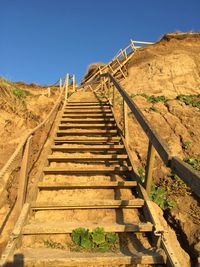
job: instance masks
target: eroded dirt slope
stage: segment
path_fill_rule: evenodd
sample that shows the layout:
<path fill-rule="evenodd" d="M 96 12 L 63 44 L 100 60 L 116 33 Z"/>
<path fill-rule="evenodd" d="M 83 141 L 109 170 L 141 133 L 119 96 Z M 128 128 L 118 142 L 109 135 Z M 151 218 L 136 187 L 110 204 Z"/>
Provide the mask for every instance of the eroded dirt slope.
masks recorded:
<path fill-rule="evenodd" d="M 1 169 L 13 152 L 17 145 L 23 137 L 31 129 L 37 126 L 45 117 L 50 111 L 58 94 L 58 90 L 56 87 L 51 89 L 51 95 L 52 96 L 48 97 L 47 92 L 47 87 L 44 87 L 34 84 L 29 85 L 21 82 L 19 83 L 13 83 L 2 78 L 0 80 L 0 144 L 0 169 Z"/>
<path fill-rule="evenodd" d="M 178 33 L 165 35 L 161 41 L 153 45 L 139 49 L 133 56 L 127 67 L 129 75 L 126 79 L 121 81 L 121 83 L 131 96 L 154 128 L 166 143 L 171 152 L 187 162 L 196 170 L 200 170 L 200 34 L 184 34 Z M 165 213 L 169 223 L 177 230 L 177 235 L 182 244 L 185 249 L 190 251 L 191 257 L 196 258 L 200 249 L 200 209 L 198 200 L 196 198 L 179 178 L 171 173 L 169 169 L 165 168 L 158 156 L 154 170 L 154 182 L 159 186 L 165 188 L 165 195 L 166 199 L 173 199 L 176 203 L 172 209 L 166 208 Z M 131 114 L 129 114 L 129 122 L 130 144 L 137 172 L 140 176 L 144 176 L 144 172 L 148 145 L 148 141 L 141 128 Z M 120 96 L 117 96 L 118 106 L 118 116 L 122 123 L 122 119 L 121 112 L 122 108 Z"/>

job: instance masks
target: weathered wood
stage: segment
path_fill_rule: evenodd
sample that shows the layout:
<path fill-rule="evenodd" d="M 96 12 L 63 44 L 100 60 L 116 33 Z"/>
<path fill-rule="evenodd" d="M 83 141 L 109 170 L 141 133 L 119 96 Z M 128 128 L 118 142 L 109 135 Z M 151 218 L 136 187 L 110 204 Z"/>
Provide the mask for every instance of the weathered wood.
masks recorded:
<path fill-rule="evenodd" d="M 127 144 L 129 144 L 129 136 L 128 121 L 128 107 L 125 101 L 123 99 L 123 107 L 124 123 L 124 137 L 126 141 Z"/>
<path fill-rule="evenodd" d="M 192 190 L 199 198 L 200 196 L 200 173 L 192 168 L 190 165 L 184 162 L 177 157 L 173 157 L 170 163 L 170 167 L 174 173 L 178 175 Z"/>
<path fill-rule="evenodd" d="M 63 124 L 65 123 L 59 125 L 59 129 L 65 129 L 74 128 L 89 129 L 105 129 L 109 128 L 110 129 L 116 128 L 116 126 L 117 125 L 108 123 L 106 124 L 74 124 L 76 123 L 72 124 L 74 123 L 70 124 Z"/>
<path fill-rule="evenodd" d="M 67 267 L 76 266 L 95 266 L 108 266 L 108 263 L 110 266 L 131 265 L 142 264 L 146 265 L 155 264 L 164 264 L 163 257 L 157 252 L 148 251 L 144 252 L 136 252 L 129 255 L 120 253 L 116 253 L 110 252 L 109 254 L 99 253 L 88 253 L 84 252 L 84 256 L 82 252 L 79 253 L 75 252 L 68 253 L 64 250 L 52 250 L 52 248 L 38 248 L 34 249 L 32 248 L 23 249 L 18 251 L 18 255 L 24 255 L 23 261 L 21 257 L 16 258 L 16 262 L 20 267 L 22 263 L 26 266 L 37 266 L 39 263 L 39 266 L 56 266 L 60 267 L 63 266 Z"/>
<path fill-rule="evenodd" d="M 113 77 L 113 76 L 108 73 L 106 74 L 102 74 L 102 76 L 105 76 L 110 77 L 110 78 L 114 85 L 117 89 L 130 109 L 133 113 L 135 117 L 151 141 L 153 145 L 157 151 L 164 163 L 168 166 L 171 158 L 170 153 L 165 143 L 164 142 L 158 135 L 144 116 L 141 111 L 135 103 L 128 94 L 118 83 Z"/>
<path fill-rule="evenodd" d="M 62 137 L 55 137 L 55 141 L 63 140 L 70 141 L 70 140 L 74 141 L 78 140 L 76 141 L 85 141 L 89 140 L 94 141 L 118 141 L 118 143 L 121 139 L 121 137 L 119 136 L 100 136 L 90 137 L 92 136 L 88 137 L 81 137 L 77 138 L 73 136 L 69 136 L 65 137 L 66 136 Z"/>
<path fill-rule="evenodd" d="M 111 117 L 112 119 L 113 115 L 114 114 L 109 113 L 93 114 L 87 113 L 89 114 L 83 113 L 85 114 L 63 114 L 63 118 L 71 118 L 69 117 L 74 118 L 106 118 Z"/>
<path fill-rule="evenodd" d="M 60 93 L 62 89 L 62 79 L 60 77 L 59 83 Z"/>
<path fill-rule="evenodd" d="M 114 173 L 124 173 L 128 172 L 132 170 L 132 167 L 124 167 L 116 166 L 118 167 L 113 167 L 95 168 L 96 169 L 92 168 L 86 167 L 86 169 L 82 168 L 77 169 L 75 168 L 71 169 L 63 168 L 59 168 L 45 167 L 43 170 L 44 174 L 81 174 L 86 174 L 84 175 L 93 174 L 107 174 Z"/>
<path fill-rule="evenodd" d="M 75 82 L 75 74 L 73 74 L 72 79 L 73 92 L 75 92 L 76 83 Z"/>
<path fill-rule="evenodd" d="M 73 182 L 71 183 L 67 182 L 63 183 L 53 183 L 41 182 L 38 184 L 38 188 L 44 190 L 55 189 L 53 190 L 64 189 L 105 189 L 124 188 L 131 188 L 137 186 L 137 182 L 135 181 L 112 181 L 110 182 L 100 182 L 102 183 L 97 182 L 77 183 Z"/>
<path fill-rule="evenodd" d="M 84 115 L 91 114 L 102 114 L 102 115 L 106 114 L 110 114 L 111 112 L 110 108 L 109 110 L 95 110 L 91 109 L 86 111 L 84 109 L 82 110 L 75 110 L 77 111 L 73 110 L 71 110 L 67 111 L 69 110 L 64 110 L 64 112 L 62 113 L 67 114 L 80 114 L 80 113 Z"/>
<path fill-rule="evenodd" d="M 31 143 L 33 136 L 31 135 L 26 142 L 23 154 L 21 166 L 20 171 L 18 187 L 17 202 L 17 207 L 21 210 L 25 202 L 27 190 L 28 177 L 29 165 L 29 160 L 31 147 Z"/>
<path fill-rule="evenodd" d="M 110 122 L 115 123 L 114 118 L 98 118 L 94 119 L 90 118 L 77 119 L 73 118 L 75 119 L 64 119 L 62 118 L 60 122 L 63 123 L 82 123 L 80 124 L 89 123 L 112 123 Z"/>
<path fill-rule="evenodd" d="M 147 158 L 146 168 L 145 177 L 145 187 L 148 195 L 150 194 L 152 182 L 153 176 L 153 170 L 155 159 L 156 150 L 155 149 L 151 142 L 149 141 L 148 153 Z"/>
<path fill-rule="evenodd" d="M 114 135 L 116 135 L 118 131 L 116 130 L 92 130 L 92 129 L 89 131 L 85 130 L 87 131 L 82 130 L 81 132 L 76 131 L 72 131 L 71 129 L 71 131 L 61 130 L 56 131 L 56 133 L 58 136 L 63 135 L 68 136 L 66 135 L 71 136 L 79 136 L 100 135 L 100 136 L 103 135 L 109 136 Z"/>
<path fill-rule="evenodd" d="M 52 155 L 48 156 L 48 160 L 51 162 L 60 162 L 77 161 L 91 161 L 108 160 L 110 161 L 123 160 L 127 159 L 127 155 L 125 153 L 124 155 L 122 154 L 101 155 L 100 155 L 96 154 L 98 155 L 94 155 L 91 157 L 90 155 L 88 156 L 83 155 L 82 157 L 72 156 L 74 155 L 66 156 L 56 156 Z"/>
<path fill-rule="evenodd" d="M 52 151 L 78 151 L 82 152 L 83 151 L 87 151 L 108 150 L 119 150 L 124 149 L 124 146 L 122 145 L 92 145 L 88 145 L 83 147 L 77 146 L 69 146 L 65 147 L 64 145 L 56 145 L 51 147 Z"/>
<path fill-rule="evenodd" d="M 65 89 L 65 103 L 68 99 L 68 95 L 69 83 L 69 76 L 68 72 L 66 76 Z"/>
<path fill-rule="evenodd" d="M 28 225 L 26 225 L 23 229 L 23 233 L 24 235 L 28 235 L 51 234 L 63 234 L 72 233 L 73 230 L 78 228 L 81 227 L 88 229 L 91 231 L 97 227 L 97 224 L 92 224 L 87 222 L 83 223 L 67 223 L 62 222 L 55 223 L 57 222 L 53 223 L 48 223 L 50 224 L 42 223 L 32 223 Z M 124 224 L 110 223 L 106 224 L 101 222 L 100 227 L 104 228 L 105 232 L 113 232 L 117 233 L 128 232 L 151 232 L 153 229 L 153 225 L 150 223 L 140 223 Z"/>
<path fill-rule="evenodd" d="M 108 199 L 106 200 L 104 199 L 100 200 L 102 199 L 95 200 L 97 199 L 89 200 L 83 200 L 80 202 L 71 201 L 63 202 L 33 202 L 31 206 L 32 210 L 57 210 L 64 209 L 62 210 L 75 209 L 104 209 L 111 208 L 109 209 L 123 208 L 121 209 L 128 208 L 141 208 L 144 204 L 144 199 L 140 199 L 136 198 L 138 199 L 126 200 L 112 200 Z"/>

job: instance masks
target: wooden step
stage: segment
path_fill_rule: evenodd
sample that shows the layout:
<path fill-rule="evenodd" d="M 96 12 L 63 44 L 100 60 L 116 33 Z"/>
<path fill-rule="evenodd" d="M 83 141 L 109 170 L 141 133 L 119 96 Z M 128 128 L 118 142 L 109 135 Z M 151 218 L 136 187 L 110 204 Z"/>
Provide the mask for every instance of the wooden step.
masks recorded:
<path fill-rule="evenodd" d="M 107 128 L 111 129 L 116 128 L 116 124 L 108 124 L 110 123 L 106 124 L 77 124 L 73 123 L 71 124 L 59 124 L 59 129 L 67 129 L 72 128 L 87 129 L 106 129 L 104 128 L 109 129 Z"/>
<path fill-rule="evenodd" d="M 109 182 L 103 182 L 99 183 L 99 182 L 75 183 L 74 182 L 68 183 L 70 182 L 58 183 L 41 182 L 38 184 L 38 188 L 42 190 L 52 190 L 57 189 L 55 190 L 62 189 L 109 189 L 122 188 L 120 189 L 128 188 L 132 188 L 137 186 L 137 182 L 135 181 L 111 181 Z"/>
<path fill-rule="evenodd" d="M 119 167 L 107 167 L 97 168 L 97 167 L 89 169 L 86 165 L 86 169 L 80 168 L 75 168 L 71 169 L 65 168 L 57 168 L 47 167 L 43 168 L 44 175 L 45 173 L 46 175 L 53 174 L 82 174 L 86 175 L 93 174 L 97 174 L 95 175 L 101 174 L 114 173 L 112 174 L 120 173 L 124 173 L 132 171 L 132 167 L 125 167 L 127 166 Z"/>
<path fill-rule="evenodd" d="M 114 154 L 110 154 L 112 155 L 93 155 L 93 157 L 89 156 L 84 156 L 84 155 L 80 157 L 74 156 L 73 155 L 67 156 L 59 156 L 49 155 L 48 157 L 48 161 L 51 162 L 67 162 L 71 161 L 80 162 L 85 161 L 83 162 L 94 161 L 114 161 L 121 160 L 125 160 L 129 157 L 127 155 L 119 154 L 120 155 Z"/>
<path fill-rule="evenodd" d="M 90 114 L 88 115 L 93 114 L 103 114 L 101 115 L 108 114 L 112 114 L 112 111 L 110 110 L 104 110 L 106 111 L 101 110 L 97 111 L 99 110 L 96 111 L 91 109 L 92 110 L 86 110 L 88 111 L 82 110 L 75 110 L 77 111 L 71 110 L 64 110 L 63 114 L 81 114 L 85 115 Z"/>
<path fill-rule="evenodd" d="M 68 107 L 76 108 L 77 107 L 83 107 L 83 108 L 87 107 L 85 108 L 90 107 L 90 108 L 97 107 L 108 107 L 112 106 L 110 104 L 105 102 L 106 103 L 98 103 L 100 102 L 92 103 L 84 103 L 80 104 L 82 103 L 76 103 L 78 104 L 74 103 L 74 104 L 71 103 L 69 101 L 65 107 L 67 108 Z"/>
<path fill-rule="evenodd" d="M 67 106 L 63 109 L 66 111 L 71 110 L 75 111 L 73 110 L 82 110 L 87 111 L 88 109 L 91 110 L 96 110 L 94 111 L 99 110 L 110 110 L 110 106 L 91 106 L 93 107 L 89 106 Z"/>
<path fill-rule="evenodd" d="M 75 140 L 80 141 L 89 141 L 87 140 L 96 141 L 120 141 L 121 139 L 121 137 L 119 136 L 113 136 L 109 137 L 108 135 L 108 137 L 104 136 L 87 137 L 81 138 L 83 137 L 76 138 L 68 136 L 64 137 L 57 137 L 53 140 L 58 141 L 77 141 Z"/>
<path fill-rule="evenodd" d="M 80 114 L 82 113 L 79 114 L 75 113 L 77 114 L 72 114 L 68 113 L 70 114 L 63 114 L 62 118 L 109 118 L 109 117 L 113 118 L 113 114 L 111 113 L 104 113 L 98 114 L 84 113 Z"/>
<path fill-rule="evenodd" d="M 63 145 L 55 145 L 51 147 L 52 152 L 53 151 L 63 151 L 70 152 L 77 151 L 75 152 L 91 151 L 95 151 L 116 150 L 120 150 L 124 149 L 124 145 L 96 145 L 78 146 L 67 146 L 67 147 Z"/>
<path fill-rule="evenodd" d="M 95 141 L 91 140 L 81 140 L 83 141 L 79 140 L 56 140 L 53 142 L 57 145 L 62 144 L 79 144 L 88 145 L 93 144 L 91 145 L 106 144 L 115 144 L 120 142 L 116 140 L 109 140 L 111 141 L 107 140 L 109 141 L 103 140 L 104 141 L 98 140 Z"/>
<path fill-rule="evenodd" d="M 83 119 L 78 119 L 72 118 L 74 119 L 61 119 L 60 122 L 63 123 L 79 123 L 83 124 L 88 123 L 86 124 L 92 123 L 90 124 L 95 123 L 95 124 L 98 123 L 115 123 L 115 122 L 114 118 L 103 118 L 87 119 L 89 118 Z"/>
<path fill-rule="evenodd" d="M 98 135 L 108 135 L 106 136 L 112 135 L 116 135 L 118 131 L 116 130 L 100 130 L 102 129 L 98 130 L 92 129 L 90 130 L 83 130 L 79 132 L 80 131 L 75 131 L 57 130 L 56 133 L 58 135 L 66 135 L 77 136 L 81 136 Z"/>
<path fill-rule="evenodd" d="M 98 225 L 96 224 L 92 224 L 87 222 L 83 223 L 73 223 L 57 222 L 53 223 L 49 222 L 50 223 L 33 223 L 29 224 L 24 227 L 23 228 L 22 234 L 27 235 L 49 234 L 65 234 L 72 233 L 73 230 L 78 228 L 81 227 L 88 229 L 91 231 L 97 227 L 103 227 L 106 233 L 107 232 L 113 232 L 117 233 L 124 232 L 152 232 L 153 228 L 153 226 L 150 222 L 146 223 L 142 223 L 122 224 L 113 223 L 111 224 L 102 224 L 102 223 Z"/>
<path fill-rule="evenodd" d="M 57 210 L 86 209 L 113 209 L 120 208 L 118 209 L 133 208 L 139 208 L 143 207 L 144 203 L 144 200 L 139 198 L 135 198 L 137 199 L 125 200 L 121 200 L 101 199 L 86 200 L 82 200 L 79 202 L 72 201 L 62 202 L 33 202 L 31 206 L 32 210 Z"/>
<path fill-rule="evenodd" d="M 69 252 L 65 250 L 48 248 L 26 248 L 16 251 L 15 256 L 15 260 L 16 266 L 46 266 L 50 267 L 61 266 L 69 267 L 76 266 L 85 267 L 94 266 L 118 266 L 127 265 L 134 266 L 138 264 L 142 265 L 159 264 L 165 264 L 163 257 L 159 253 L 148 250 L 141 252 L 135 252 L 134 254 L 130 252 L 125 254 L 112 252 L 106 253 Z"/>

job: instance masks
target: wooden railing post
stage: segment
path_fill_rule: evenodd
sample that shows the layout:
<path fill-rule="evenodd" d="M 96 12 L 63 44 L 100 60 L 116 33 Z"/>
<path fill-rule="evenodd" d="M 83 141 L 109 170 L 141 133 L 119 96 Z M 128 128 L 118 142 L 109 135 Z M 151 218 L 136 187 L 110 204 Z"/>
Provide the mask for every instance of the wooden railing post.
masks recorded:
<path fill-rule="evenodd" d="M 129 143 L 129 139 L 128 124 L 128 107 L 125 101 L 124 100 L 123 98 L 123 109 L 124 125 L 124 137 L 127 144 Z"/>
<path fill-rule="evenodd" d="M 114 109 L 115 106 L 115 86 L 113 86 L 113 94 L 112 103 Z"/>
<path fill-rule="evenodd" d="M 69 75 L 67 72 L 65 83 L 65 98 L 66 102 L 68 98 L 68 93 L 69 79 Z"/>
<path fill-rule="evenodd" d="M 108 89 L 108 98 L 110 101 L 110 88 L 111 84 L 110 83 L 110 79 L 108 79 L 108 87 L 107 85 Z"/>
<path fill-rule="evenodd" d="M 59 89 L 60 87 L 60 93 L 62 89 L 62 79 L 60 77 L 60 84 Z"/>
<path fill-rule="evenodd" d="M 148 150 L 147 159 L 145 179 L 145 187 L 148 194 L 149 195 L 151 191 L 151 188 L 153 176 L 153 168 L 155 159 L 155 155 L 156 151 L 150 140 L 149 139 L 149 143 Z"/>
<path fill-rule="evenodd" d="M 73 88 L 73 92 L 75 92 L 75 75 L 73 74 L 72 78 Z"/>
<path fill-rule="evenodd" d="M 21 211 L 22 208 L 24 203 L 25 203 L 27 190 L 28 180 L 29 162 L 30 152 L 31 148 L 31 144 L 33 136 L 31 135 L 28 139 L 25 145 L 25 146 L 22 157 L 21 167 L 19 177 L 18 191 L 17 200 L 17 205 L 20 211 Z"/>

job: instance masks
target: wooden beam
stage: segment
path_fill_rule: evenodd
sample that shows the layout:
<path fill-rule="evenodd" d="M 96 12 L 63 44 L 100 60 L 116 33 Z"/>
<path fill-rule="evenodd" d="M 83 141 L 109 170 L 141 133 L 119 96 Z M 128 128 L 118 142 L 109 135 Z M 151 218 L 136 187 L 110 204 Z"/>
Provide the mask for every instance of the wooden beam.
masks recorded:
<path fill-rule="evenodd" d="M 148 153 L 147 158 L 146 170 L 145 179 L 145 187 L 148 195 L 150 194 L 151 190 L 152 181 L 153 177 L 153 170 L 155 159 L 156 150 L 155 149 L 151 142 L 149 141 Z"/>
<path fill-rule="evenodd" d="M 104 182 L 100 183 L 99 182 L 75 183 L 74 182 L 72 183 L 67 182 L 63 183 L 55 183 L 41 182 L 38 184 L 38 188 L 44 190 L 49 190 L 68 189 L 111 189 L 122 188 L 120 189 L 128 188 L 132 188 L 137 186 L 137 182 L 135 181 L 112 181 L 108 182 Z"/>
<path fill-rule="evenodd" d="M 17 208 L 21 211 L 22 208 L 25 202 L 26 197 L 28 180 L 29 162 L 30 153 L 31 147 L 31 143 L 33 136 L 31 135 L 27 140 L 23 153 L 21 165 L 19 177 L 18 189 L 17 200 Z"/>
<path fill-rule="evenodd" d="M 122 145 L 92 145 L 88 145 L 83 147 L 77 146 L 70 146 L 66 147 L 62 145 L 56 145 L 51 147 L 52 151 L 66 151 L 70 152 L 75 151 L 87 151 L 108 150 L 120 150 L 124 149 L 124 146 Z"/>
<path fill-rule="evenodd" d="M 63 168 L 57 168 L 47 167 L 43 168 L 43 171 L 45 175 L 49 174 L 53 174 L 57 175 L 62 174 L 75 174 L 73 175 L 80 174 L 86 175 L 90 174 L 97 175 L 99 174 L 124 173 L 131 171 L 132 171 L 132 167 L 124 167 L 116 166 L 118 167 L 113 167 L 95 168 L 90 168 L 86 167 L 86 169 L 76 168 L 71 169 Z"/>
<path fill-rule="evenodd" d="M 83 200 L 80 202 L 74 202 L 70 201 L 64 202 L 33 202 L 31 206 L 32 210 L 58 210 L 79 209 L 110 209 L 123 208 L 121 209 L 128 208 L 141 208 L 144 204 L 144 200 L 142 199 L 136 198 L 138 199 L 126 200 L 114 200 L 106 199 L 108 200 L 102 199 L 104 200 L 98 199 L 99 200 L 94 199 L 90 201 L 90 200 L 87 201 Z"/>
<path fill-rule="evenodd" d="M 92 224 L 87 222 L 83 223 L 67 223 L 61 222 L 63 223 L 52 223 L 50 222 L 49 224 L 45 223 L 32 223 L 28 225 L 26 225 L 23 229 L 23 235 L 29 235 L 50 234 L 65 234 L 72 233 L 73 230 L 78 228 L 81 227 L 88 229 L 91 231 L 97 227 L 97 224 Z M 130 232 L 151 232 L 153 229 L 153 225 L 150 223 L 143 223 L 121 224 L 113 223 L 103 224 L 101 222 L 100 227 L 103 227 L 106 233 L 111 232 L 119 233 Z"/>
<path fill-rule="evenodd" d="M 52 155 L 48 156 L 48 160 L 51 162 L 60 162 L 77 161 L 95 161 L 104 160 L 104 161 L 108 160 L 110 161 L 123 160 L 127 159 L 128 156 L 125 154 L 126 155 L 120 154 L 112 154 L 110 155 L 93 155 L 93 157 L 84 155 L 81 157 L 80 158 L 76 156 L 56 156 Z"/>

